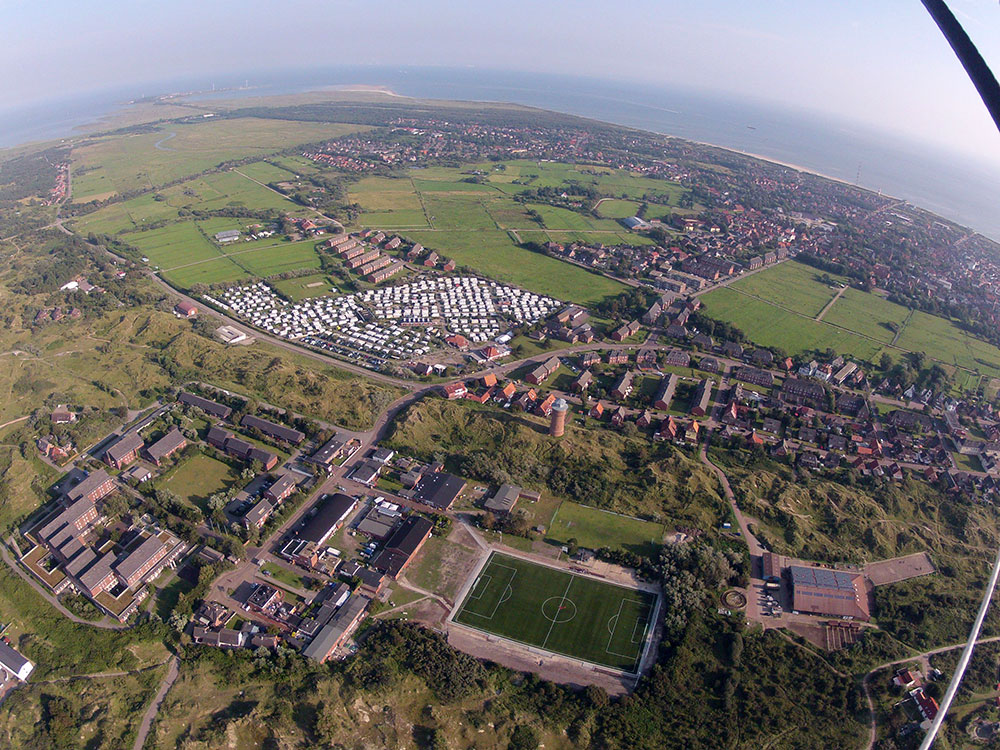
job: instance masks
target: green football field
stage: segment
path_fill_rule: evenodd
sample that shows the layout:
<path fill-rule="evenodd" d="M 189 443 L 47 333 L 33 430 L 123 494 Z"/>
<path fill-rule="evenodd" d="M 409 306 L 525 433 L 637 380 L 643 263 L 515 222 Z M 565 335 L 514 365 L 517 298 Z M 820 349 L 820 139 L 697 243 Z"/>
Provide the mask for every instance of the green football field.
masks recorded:
<path fill-rule="evenodd" d="M 551 568 L 493 552 L 453 619 L 457 623 L 541 649 L 627 672 L 636 672 L 649 636 L 656 602 L 655 594 L 629 588 Z"/>

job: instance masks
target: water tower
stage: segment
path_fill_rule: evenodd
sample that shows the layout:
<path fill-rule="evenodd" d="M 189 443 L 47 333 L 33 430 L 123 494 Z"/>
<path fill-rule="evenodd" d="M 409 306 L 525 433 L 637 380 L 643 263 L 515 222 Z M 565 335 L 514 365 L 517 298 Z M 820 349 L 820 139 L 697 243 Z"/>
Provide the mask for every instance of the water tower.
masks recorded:
<path fill-rule="evenodd" d="M 559 398 L 554 403 L 552 407 L 549 432 L 552 437 L 559 437 L 564 434 L 567 415 L 569 409 L 569 405 L 565 399 Z"/>

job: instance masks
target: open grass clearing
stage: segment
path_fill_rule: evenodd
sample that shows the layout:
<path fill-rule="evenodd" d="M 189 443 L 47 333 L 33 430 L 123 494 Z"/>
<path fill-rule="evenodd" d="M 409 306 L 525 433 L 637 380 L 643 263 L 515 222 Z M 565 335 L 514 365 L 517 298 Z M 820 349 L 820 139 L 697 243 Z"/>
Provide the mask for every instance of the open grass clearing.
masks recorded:
<path fill-rule="evenodd" d="M 848 281 L 839 277 L 831 277 L 837 286 L 830 286 L 819 281 L 820 272 L 810 266 L 794 261 L 787 261 L 733 282 L 730 287 L 806 316 L 815 317 L 840 289 L 839 284 Z"/>
<path fill-rule="evenodd" d="M 565 301 L 571 301 L 592 306 L 607 296 L 617 295 L 626 288 L 620 283 L 547 256 L 540 255 L 516 246 L 508 234 L 499 230 L 485 231 L 412 231 L 405 233 L 408 238 L 455 260 L 460 265 L 467 265 L 490 277 Z"/>
<path fill-rule="evenodd" d="M 622 549 L 644 556 L 653 556 L 662 542 L 665 531 L 663 524 L 656 523 L 599 509 L 564 500 L 555 513 L 548 530 L 548 538 L 560 544 L 565 544 L 574 537 L 580 546 L 592 549 L 606 547 Z"/>
<path fill-rule="evenodd" d="M 240 479 L 238 474 L 229 464 L 199 452 L 189 458 L 185 458 L 163 478 L 157 480 L 158 485 L 170 490 L 208 515 L 208 500 L 211 495 L 226 490 Z"/>

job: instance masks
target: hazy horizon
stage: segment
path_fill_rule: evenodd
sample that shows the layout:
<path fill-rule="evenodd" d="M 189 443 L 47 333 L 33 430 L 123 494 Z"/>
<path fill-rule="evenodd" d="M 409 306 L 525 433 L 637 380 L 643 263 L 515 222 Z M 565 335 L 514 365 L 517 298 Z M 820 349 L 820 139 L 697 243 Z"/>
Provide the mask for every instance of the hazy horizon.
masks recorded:
<path fill-rule="evenodd" d="M 41 6 L 17 0 L 0 7 L 8 39 L 0 54 L 7 75 L 0 82 L 0 97 L 9 111 L 70 96 L 189 79 L 251 78 L 261 72 L 343 65 L 458 68 L 568 75 L 614 82 L 687 88 L 708 95 L 732 96 L 834 118 L 1000 164 L 1000 137 L 957 60 L 920 3 L 797 3 L 786 0 L 752 8 L 731 0 L 708 4 L 657 3 L 641 0 L 614 12 L 591 0 L 534 5 L 518 0 L 500 7 L 432 0 L 418 6 L 383 2 L 323 4 L 294 0 L 276 8 L 261 2 L 197 4 L 184 0 L 161 5 L 132 4 L 114 0 L 96 6 L 59 1 Z M 985 0 L 952 0 L 951 6 L 989 62 L 1000 62 L 1000 7 Z"/>

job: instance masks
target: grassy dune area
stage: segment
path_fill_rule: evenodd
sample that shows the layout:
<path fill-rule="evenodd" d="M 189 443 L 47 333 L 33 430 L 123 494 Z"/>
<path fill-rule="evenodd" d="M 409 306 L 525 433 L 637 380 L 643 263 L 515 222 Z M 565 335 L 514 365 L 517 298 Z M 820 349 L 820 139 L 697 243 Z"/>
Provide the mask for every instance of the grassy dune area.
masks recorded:
<path fill-rule="evenodd" d="M 437 452 L 450 456 L 449 469 L 478 481 L 490 482 L 511 481 L 551 496 L 623 514 L 655 520 L 653 524 L 622 532 L 622 542 L 648 542 L 658 535 L 653 526 L 672 524 L 714 528 L 727 513 L 719 498 L 717 480 L 698 461 L 663 443 L 652 450 L 646 441 L 634 441 L 603 429 L 586 429 L 572 425 L 558 442 L 548 437 L 543 421 L 465 402 L 449 402 L 438 399 L 425 399 L 411 406 L 397 421 L 387 444 L 410 455 L 432 458 Z M 579 511 L 581 528 L 595 529 L 595 517 Z M 575 534 L 560 531 L 567 539 Z M 557 525 L 562 512 L 556 512 Z"/>

